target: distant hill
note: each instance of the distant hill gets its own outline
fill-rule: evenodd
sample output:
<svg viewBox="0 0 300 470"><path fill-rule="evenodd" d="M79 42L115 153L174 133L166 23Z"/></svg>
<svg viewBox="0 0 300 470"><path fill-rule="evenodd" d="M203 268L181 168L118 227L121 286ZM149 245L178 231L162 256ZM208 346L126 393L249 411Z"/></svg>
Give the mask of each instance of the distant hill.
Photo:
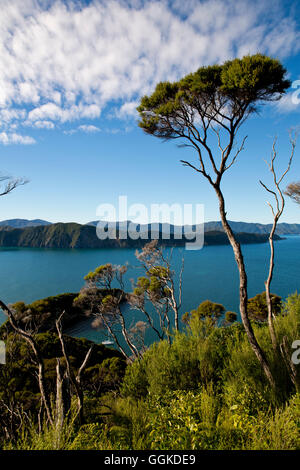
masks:
<svg viewBox="0 0 300 470"><path fill-rule="evenodd" d="M26 247L49 248L116 248L139 247L143 246L149 240L138 239L133 241L131 238L123 239L118 238L101 240L97 237L95 227L88 225L82 225L74 223L55 223L57 224L43 225L33 227L17 228L11 228L7 231L7 227L0 227L0 246L5 247ZM220 231L210 231L205 233L205 245L229 244L228 240L224 232ZM269 237L265 234L255 234L241 233L237 235L240 243L265 243ZM183 246L186 242L190 242L193 240L180 239L176 239L172 236L167 240L162 239L162 232L159 232L159 243L165 246ZM277 235L275 239L280 239Z"/></svg>
<svg viewBox="0 0 300 470"><path fill-rule="evenodd" d="M252 223L244 222L228 221L234 232L238 233L259 234L269 234L271 228L271 224ZM28 220L26 219L10 219L8 220L0 221L0 227L15 228L21 228L43 226L58 225L41 219ZM138 229L142 232L146 230L150 231L152 225L155 232L166 233L170 232L171 235L177 232L182 233L182 227L166 223L160 223L158 224L151 223L147 224L137 225ZM300 224L279 223L276 232L277 235L287 235L291 234L300 235ZM218 231L224 231L220 221L205 222L205 232ZM185 228L185 234L195 230L195 225L187 225ZM93 221L83 226L97 226L98 221ZM120 222L116 223L117 230L119 230ZM126 226L131 222L129 221L125 222Z"/></svg>
<svg viewBox="0 0 300 470"><path fill-rule="evenodd" d="M0 221L0 226L12 227L13 228L21 228L35 226L47 225L51 225L51 223L47 221L39 219L30 220L24 219L10 219L8 220Z"/></svg>
<svg viewBox="0 0 300 470"><path fill-rule="evenodd" d="M239 233L248 233L265 234L269 234L272 226L271 224L252 223L244 222L229 221L229 223L234 232ZM276 233L279 235L300 234L300 224L279 223L277 227ZM205 223L205 232L214 231L223 231L223 229L221 221L213 221ZM177 227L171 224L163 224L159 223L159 230L163 232L168 231L170 226L170 233L174 233L177 229L181 229L181 227ZM195 229L195 225L189 225L185 227L187 232ZM86 225L96 226L98 223L98 221L92 221ZM150 228L152 224L142 225L142 228ZM119 222L117 222L117 229L119 226ZM126 223L129 224L129 221Z"/></svg>
<svg viewBox="0 0 300 470"><path fill-rule="evenodd" d="M245 222L228 221L233 231L238 233L243 232L248 233L252 233L269 234L272 227L272 224L249 223ZM300 234L300 224L279 223L277 226L276 233L277 235ZM205 223L205 231L218 230L222 230L222 225L220 221L210 222Z"/></svg>

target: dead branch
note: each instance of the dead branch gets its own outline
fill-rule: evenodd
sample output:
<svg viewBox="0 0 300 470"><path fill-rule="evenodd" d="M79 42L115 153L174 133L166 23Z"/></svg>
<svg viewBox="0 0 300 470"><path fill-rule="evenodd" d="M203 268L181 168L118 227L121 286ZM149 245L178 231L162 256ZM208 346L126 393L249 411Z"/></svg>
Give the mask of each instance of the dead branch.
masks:
<svg viewBox="0 0 300 470"><path fill-rule="evenodd" d="M4 302L0 300L0 307L7 315L10 323L15 332L25 339L32 349L38 366L38 381L41 395L48 419L51 424L53 424L50 402L45 391L45 384L44 363L37 344L34 338L32 333L25 332L22 328L19 327L12 311L8 308Z"/></svg>
<svg viewBox="0 0 300 470"><path fill-rule="evenodd" d="M277 155L276 147L277 139L275 136L272 147L271 161L268 165L273 179L274 188L270 189L267 185L260 180L260 184L268 193L272 194L275 200L275 209L269 201L268 204L271 209L273 217L273 224L269 235L270 253L269 271L267 279L265 282L266 295L266 299L268 311L268 324L273 347L276 352L278 349L278 344L274 324L274 319L275 317L272 310L272 303L270 291L270 286L272 281L275 262L274 261L275 256L274 249L274 236L278 222L284 210L285 204L285 200L280 185L286 175L290 169L294 155L296 143L296 137L290 135L291 151L287 167L278 178L278 176L275 167L275 162Z"/></svg>
<svg viewBox="0 0 300 470"><path fill-rule="evenodd" d="M65 312L63 312L56 321L56 327L61 345L63 355L66 363L66 367L67 375L69 380L73 385L75 389L77 397L78 403L78 408L77 413L79 417L81 424L84 419L83 410L84 402L83 397L83 393L81 381L81 376L83 371L87 365L89 359L92 352L93 346L89 349L80 367L76 376L75 375L71 367L68 355L66 351L66 347L62 332L61 319Z"/></svg>

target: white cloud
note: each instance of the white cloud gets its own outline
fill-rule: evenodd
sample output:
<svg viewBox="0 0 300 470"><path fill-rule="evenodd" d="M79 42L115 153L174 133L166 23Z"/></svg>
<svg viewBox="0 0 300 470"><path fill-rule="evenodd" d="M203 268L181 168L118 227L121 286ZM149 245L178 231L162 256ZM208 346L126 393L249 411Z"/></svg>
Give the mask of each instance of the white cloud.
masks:
<svg viewBox="0 0 300 470"><path fill-rule="evenodd" d="M38 128L41 129L54 129L55 126L53 122L49 121L35 121L33 125Z"/></svg>
<svg viewBox="0 0 300 470"><path fill-rule="evenodd" d="M0 124L3 123L7 124L15 120L20 120L24 119L26 115L26 111L23 109L13 109L9 108L7 109L3 108L5 109L0 109Z"/></svg>
<svg viewBox="0 0 300 470"><path fill-rule="evenodd" d="M101 129L93 125L82 125L78 127L78 130L82 131L86 133L93 133L101 131L99 130Z"/></svg>
<svg viewBox="0 0 300 470"><path fill-rule="evenodd" d="M85 124L72 129L66 130L63 132L67 135L72 135L75 133L80 131L86 133L96 133L101 131L102 130L98 127L93 125L85 125Z"/></svg>
<svg viewBox="0 0 300 470"><path fill-rule="evenodd" d="M49 102L33 109L28 113L28 120L31 121L50 119L56 121L64 122L71 121L82 118L94 118L99 117L101 111L98 105L94 104L83 104L75 105L64 107L60 106L53 102Z"/></svg>
<svg viewBox="0 0 300 470"><path fill-rule="evenodd" d="M138 115L138 113L136 109L139 104L139 102L137 101L130 101L132 102L127 102L122 105L116 112L116 116L121 119L125 119L128 117L132 117L136 118Z"/></svg>
<svg viewBox="0 0 300 470"><path fill-rule="evenodd" d="M66 135L72 135L78 131L78 129L71 129L69 130L65 130L62 132Z"/></svg>
<svg viewBox="0 0 300 470"><path fill-rule="evenodd" d="M151 91L159 80L176 79L202 65L221 62L229 58L259 51L283 58L299 50L300 44L295 18L286 15L280 1L241 0L237 2L228 0L205 0L167 1L111 0L107 2L93 0L87 5L78 1L2 0L0 22L0 121L13 124L30 122L37 128L41 122L64 123L77 120L98 118L105 106L112 102L121 103L116 116L123 119L135 116L135 108L140 96Z"/></svg>
<svg viewBox="0 0 300 470"><path fill-rule="evenodd" d="M29 136L25 136L15 133L11 133L1 132L0 135L0 142L4 144L5 145L13 144L17 144L30 145L36 143L35 139Z"/></svg>

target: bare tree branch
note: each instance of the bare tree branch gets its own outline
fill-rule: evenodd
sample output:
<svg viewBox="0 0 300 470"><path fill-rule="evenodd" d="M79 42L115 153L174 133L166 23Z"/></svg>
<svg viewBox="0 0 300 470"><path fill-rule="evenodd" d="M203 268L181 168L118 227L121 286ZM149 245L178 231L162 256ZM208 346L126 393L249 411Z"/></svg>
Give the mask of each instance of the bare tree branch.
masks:
<svg viewBox="0 0 300 470"><path fill-rule="evenodd" d="M63 337L62 330L61 319L65 312L63 312L56 321L56 327L61 345L63 355L65 359L68 377L70 381L73 385L75 389L77 397L78 403L78 408L77 412L79 416L80 422L82 423L84 419L83 410L84 403L83 396L83 392L81 382L81 375L87 364L89 359L92 352L93 346L89 349L80 367L76 376L75 375L70 365L69 357L68 356L66 350L65 342Z"/></svg>
<svg viewBox="0 0 300 470"><path fill-rule="evenodd" d="M275 257L274 248L274 236L278 222L284 210L285 202L282 189L281 189L280 185L286 175L290 169L295 150L296 142L296 138L290 135L291 151L287 166L279 178L275 168L275 161L277 157L276 145L277 139L275 136L272 147L271 162L267 163L273 178L274 189L271 189L260 180L260 183L267 192L273 195L276 203L275 209L269 201L268 204L271 209L273 217L273 224L269 235L270 253L269 271L267 279L265 282L266 295L266 299L268 311L268 324L273 347L275 351L278 351L278 343L273 321L275 317L272 308L272 301L270 291L270 286L272 281L275 262L274 261Z"/></svg>
<svg viewBox="0 0 300 470"><path fill-rule="evenodd" d="M7 176L0 176L0 189L2 185L3 186L0 190L0 196L2 196L6 195L11 192L19 186L26 185L29 181L28 179L22 178L13 179ZM6 181L5 185L2 184Z"/></svg>
<svg viewBox="0 0 300 470"><path fill-rule="evenodd" d="M25 331L19 327L12 311L8 308L4 302L0 300L0 307L7 315L10 323L15 332L25 339L31 347L38 365L38 379L41 396L43 401L49 422L53 425L53 422L50 403L46 393L45 381L44 370L44 363L37 344L32 334Z"/></svg>

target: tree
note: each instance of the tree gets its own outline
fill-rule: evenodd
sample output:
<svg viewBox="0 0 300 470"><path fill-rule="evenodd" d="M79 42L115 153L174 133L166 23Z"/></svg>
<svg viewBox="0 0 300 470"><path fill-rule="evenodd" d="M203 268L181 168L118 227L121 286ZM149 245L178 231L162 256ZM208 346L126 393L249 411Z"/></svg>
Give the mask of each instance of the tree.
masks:
<svg viewBox="0 0 300 470"><path fill-rule="evenodd" d="M233 322L237 321L237 314L235 312L231 311L227 311L225 314L225 322L227 325L230 324L235 323Z"/></svg>
<svg viewBox="0 0 300 470"><path fill-rule="evenodd" d="M170 326L172 321L177 332L179 328L179 313L181 305L182 287L183 260L178 282L178 293L175 280L174 272L171 268L171 253L169 257L165 256L161 247L157 247L157 239L149 243L145 244L141 251L136 250L136 256L146 276L139 276L136 282L132 281L134 291L125 294L123 277L127 271L127 266L115 266L109 263L100 266L85 276L86 285L75 300L74 305L94 316L93 326L106 330L126 359L130 361L140 358L145 350L145 333L150 327L160 340L166 336L170 344ZM125 300L132 309L143 313L144 318L133 325L129 325L123 312L122 305ZM128 347L122 347L121 336ZM148 311L149 305L154 309L154 313ZM119 288L113 288L114 283L118 284ZM130 357L126 348L132 352Z"/></svg>
<svg viewBox="0 0 300 470"><path fill-rule="evenodd" d="M240 282L240 308L241 318L251 346L271 385L275 388L275 383L267 359L256 338L247 313L247 277L241 248L227 220L225 201L221 186L223 176L231 167L244 147L246 136L235 150L235 146L239 129L246 119L257 110L261 103L278 99L291 84L285 77L286 71L278 60L259 54L228 61L221 65L202 67L175 83L160 82L151 96L144 96L138 108L140 119L139 125L146 133L165 140L179 139L196 151L198 162L194 164L186 160L182 160L183 164L191 168L206 178L216 193L219 203L219 210L223 227L232 247L239 272ZM214 147L211 142L211 136L215 136L220 158L214 155Z"/></svg>
<svg viewBox="0 0 300 470"><path fill-rule="evenodd" d="M272 281L274 268L274 236L278 222L284 210L285 204L284 194L281 188L281 184L285 176L289 172L294 155L296 146L297 134L292 135L290 131L291 154L285 171L279 177L275 167L275 161L277 156L276 145L276 138L274 139L272 151L271 161L268 165L273 179L273 187L272 189L260 181L261 184L273 197L275 204L268 203L271 209L273 217L273 224L269 235L270 253L269 272L267 280L265 282L265 294L264 299L267 306L267 320L274 351L285 363L291 380L298 391L300 388L300 377L299 372L296 368L291 359L291 353L288 347L288 341L285 335L279 345L274 322L277 307L276 303L277 301L270 293L270 286ZM290 190L285 193L289 195L297 201L297 188L295 191L295 185L289 185Z"/></svg>
<svg viewBox="0 0 300 470"><path fill-rule="evenodd" d="M132 336L127 327L124 314L122 310L122 304L125 300L123 276L127 271L127 266L116 266L109 263L98 267L93 271L89 272L84 278L86 282L86 287L81 290L76 302L77 305L87 304L87 313L94 315L95 319L92 326L96 327L105 328L118 347L125 358L132 361L132 358L139 358L140 354L139 350L132 340ZM124 340L132 354L132 357L129 356L119 340L120 329ZM113 282L117 282L121 288L112 288ZM99 299L99 290L103 291Z"/></svg>
<svg viewBox="0 0 300 470"><path fill-rule="evenodd" d="M296 182L294 182L289 184L286 189L285 194L291 198L292 200L298 204L300 204L300 181Z"/></svg>
<svg viewBox="0 0 300 470"><path fill-rule="evenodd" d="M290 136L291 152L286 170L278 177L275 167L275 161L277 156L276 145L276 137L273 143L271 161L269 164L269 169L272 175L273 183L273 187L272 189L260 180L260 183L266 191L272 195L275 201L275 208L269 201L268 204L271 209L273 217L273 224L269 235L270 253L269 271L267 280L265 282L266 293L265 298L267 305L268 312L267 317L270 334L274 350L276 351L278 347L275 329L273 321L273 317L276 312L274 311L274 299L271 298L270 287L273 277L275 253L274 252L274 236L278 222L284 210L285 205L285 201L281 187L281 183L288 172L289 172L295 151L296 141L296 137Z"/></svg>
<svg viewBox="0 0 300 470"><path fill-rule="evenodd" d="M0 176L0 196L2 196L6 195L11 192L17 187L25 184L29 181L23 178L15 178L15 179L8 176Z"/></svg>
<svg viewBox="0 0 300 470"><path fill-rule="evenodd" d="M269 303L267 296L265 291L253 297L248 300L248 312L249 316L252 320L261 321L263 322L268 321ZM272 312L272 316L278 315L281 310L281 297L275 294L270 294L270 298L272 309L271 307Z"/></svg>
<svg viewBox="0 0 300 470"><path fill-rule="evenodd" d="M0 300L0 307L3 311L8 317L10 324L14 331L28 343L32 350L38 370L37 376L38 380L39 387L41 395L41 400L46 412L47 418L50 423L53 424L53 417L51 411L51 407L50 398L47 393L45 383L45 372L44 361L41 355L35 336L32 332L20 327L15 317L14 312L7 307L5 303Z"/></svg>
<svg viewBox="0 0 300 470"><path fill-rule="evenodd" d="M176 331L179 331L179 314L181 306L182 292L182 278L184 266L184 260L182 259L181 268L178 281L178 294L176 287L174 271L171 268L171 264L172 250L169 257L164 254L162 248L158 246L158 240L153 240L145 245L140 252L136 250L136 256L142 267L145 272L145 276L140 276L137 281L132 294L128 296L128 300L131 306L143 312L149 325L154 331L159 339L163 339L166 333L170 343L170 331L171 319L173 321ZM153 306L155 313L158 318L159 327L156 327L153 321L152 316L148 313L146 305L147 301Z"/></svg>
<svg viewBox="0 0 300 470"><path fill-rule="evenodd" d="M60 433L65 419L67 416L71 402L71 392L70 385L72 384L75 390L78 405L77 410L77 415L81 423L83 422L83 406L84 400L81 377L83 371L86 367L92 351L92 346L88 351L75 376L70 364L70 359L66 351L66 346L62 331L61 320L64 313L62 313L56 322L56 326L61 348L66 365L65 372L62 367L60 359L56 357L56 394L55 407L52 406L52 400L51 391L46 387L45 372L45 361L41 353L36 332L25 326L21 327L14 313L4 302L0 300L0 307L8 317L9 323L13 331L29 345L33 354L34 361L38 369L37 374L38 383L41 396L41 404L39 416L44 408L46 413L47 421L50 425L55 425L56 429ZM69 403L66 409L66 402Z"/></svg>
<svg viewBox="0 0 300 470"><path fill-rule="evenodd" d="M221 304L215 303L209 300L205 300L197 308L185 313L183 316L183 320L185 323L189 323L190 319L198 319L211 318L215 323L225 312L225 307Z"/></svg>

